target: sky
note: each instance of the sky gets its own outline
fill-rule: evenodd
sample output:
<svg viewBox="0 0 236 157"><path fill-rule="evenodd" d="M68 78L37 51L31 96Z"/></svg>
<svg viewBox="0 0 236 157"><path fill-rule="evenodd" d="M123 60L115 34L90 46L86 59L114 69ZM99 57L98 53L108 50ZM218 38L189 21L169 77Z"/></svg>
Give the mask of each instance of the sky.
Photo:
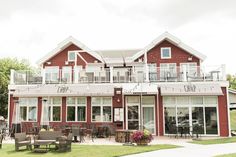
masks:
<svg viewBox="0 0 236 157"><path fill-rule="evenodd" d="M236 60L235 56L236 52L236 0L0 0L0 58L9 57L16 57L20 59L28 59L33 66L42 57L53 49L62 41L69 36L73 36L92 50L111 49L124 49L143 48L158 36L167 31L182 40L181 41L207 56L207 59L203 62L207 66L226 64L226 72L232 74L236 75Z"/></svg>

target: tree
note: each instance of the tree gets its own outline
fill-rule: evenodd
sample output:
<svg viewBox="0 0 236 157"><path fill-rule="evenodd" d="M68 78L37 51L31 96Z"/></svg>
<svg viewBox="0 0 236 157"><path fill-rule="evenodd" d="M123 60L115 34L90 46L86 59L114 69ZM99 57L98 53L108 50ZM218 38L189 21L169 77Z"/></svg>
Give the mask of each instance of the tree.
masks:
<svg viewBox="0 0 236 157"><path fill-rule="evenodd" d="M228 74L230 75L227 75L227 81L229 81L229 88L234 89L236 89L236 76L232 75Z"/></svg>
<svg viewBox="0 0 236 157"><path fill-rule="evenodd" d="M10 81L10 71L11 69L18 70L29 70L32 68L27 60L17 60L15 57L14 59L8 58L2 58L4 59L0 59L0 115L4 116L6 119L7 114L8 102L8 85Z"/></svg>

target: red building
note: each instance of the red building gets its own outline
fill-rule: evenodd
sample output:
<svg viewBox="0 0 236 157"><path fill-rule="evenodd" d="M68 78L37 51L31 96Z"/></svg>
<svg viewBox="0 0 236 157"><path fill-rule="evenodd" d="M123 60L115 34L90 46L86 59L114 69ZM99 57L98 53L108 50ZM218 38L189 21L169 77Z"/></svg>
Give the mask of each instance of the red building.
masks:
<svg viewBox="0 0 236 157"><path fill-rule="evenodd" d="M36 121L39 125L48 124L53 127L62 125L81 124L85 123L89 124L93 123L97 125L105 124L109 125L113 125L119 128L134 130L144 127L156 135L161 136L174 133L176 126L188 126L188 132L194 132L197 126L201 134L207 136L229 136L230 127L229 118L228 93L228 83L225 76L225 65L204 67L202 66L205 56L180 41L180 40L168 33L164 33L141 50L117 50L95 51L91 50L81 43L72 37L66 39L58 45L55 49L39 60L38 64L41 69L38 71L11 71L11 81L9 87L9 124L20 122L29 125Z"/></svg>

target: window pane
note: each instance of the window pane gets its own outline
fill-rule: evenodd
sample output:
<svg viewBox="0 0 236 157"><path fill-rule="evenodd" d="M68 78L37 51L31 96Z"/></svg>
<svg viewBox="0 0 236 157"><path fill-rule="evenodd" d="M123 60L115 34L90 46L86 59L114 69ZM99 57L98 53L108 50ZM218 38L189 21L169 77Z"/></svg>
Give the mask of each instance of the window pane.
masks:
<svg viewBox="0 0 236 157"><path fill-rule="evenodd" d="M66 98L67 104L73 104L71 105L77 104L75 102L75 98L73 97L68 97Z"/></svg>
<svg viewBox="0 0 236 157"><path fill-rule="evenodd" d="M188 104L189 104L189 97L181 96L179 97L177 97L177 105Z"/></svg>
<svg viewBox="0 0 236 157"><path fill-rule="evenodd" d="M28 117L28 121L36 121L37 112L36 111L36 107L29 107Z"/></svg>
<svg viewBox="0 0 236 157"><path fill-rule="evenodd" d="M170 49L168 48L162 48L162 57L167 58L171 57L170 56Z"/></svg>
<svg viewBox="0 0 236 157"><path fill-rule="evenodd" d="M52 103L55 104L61 104L62 101L61 97L56 97L52 98L53 103L52 101Z"/></svg>
<svg viewBox="0 0 236 157"><path fill-rule="evenodd" d="M130 96L128 97L127 98L127 103L139 103L140 101L140 97L136 96Z"/></svg>
<svg viewBox="0 0 236 157"><path fill-rule="evenodd" d="M199 105L197 104L202 105L203 103L203 97L201 96L193 96L195 97L191 97L191 103L195 105Z"/></svg>
<svg viewBox="0 0 236 157"><path fill-rule="evenodd" d="M101 102L101 97L92 97L92 104L99 104L100 106Z"/></svg>
<svg viewBox="0 0 236 157"><path fill-rule="evenodd" d="M99 106L93 106L92 109L92 121L99 121L97 122L101 121L101 107Z"/></svg>
<svg viewBox="0 0 236 157"><path fill-rule="evenodd" d="M61 107L57 106L53 106L53 121L60 121Z"/></svg>
<svg viewBox="0 0 236 157"><path fill-rule="evenodd" d="M103 109L103 121L106 122L112 121L111 120L111 107L107 106L104 106Z"/></svg>
<svg viewBox="0 0 236 157"><path fill-rule="evenodd" d="M68 55L69 55L69 59L70 61L74 61L75 59L75 52L69 52Z"/></svg>
<svg viewBox="0 0 236 157"><path fill-rule="evenodd" d="M111 105L112 103L112 99L109 97L104 97L103 100L103 104L106 104Z"/></svg>
<svg viewBox="0 0 236 157"><path fill-rule="evenodd" d="M19 98L19 105L26 105L27 103L27 98Z"/></svg>
<svg viewBox="0 0 236 157"><path fill-rule="evenodd" d="M75 107L73 106L67 106L67 121L75 121Z"/></svg>
<svg viewBox="0 0 236 157"><path fill-rule="evenodd" d="M218 101L217 97L213 96L205 96L204 99L205 104L214 104L212 105L218 104L217 101Z"/></svg>
<svg viewBox="0 0 236 157"><path fill-rule="evenodd" d="M145 104L148 105L154 105L155 103L155 97L153 96L143 96L142 99L142 104L145 105Z"/></svg>
<svg viewBox="0 0 236 157"><path fill-rule="evenodd" d="M28 98L28 105L37 105L39 103L37 101L39 100L36 98Z"/></svg>
<svg viewBox="0 0 236 157"><path fill-rule="evenodd" d="M86 117L86 107L84 106L78 106L77 114L78 118L77 116L78 121L85 121Z"/></svg>
<svg viewBox="0 0 236 157"><path fill-rule="evenodd" d="M21 121L26 121L27 115L27 107L23 106L21 106L20 109L20 117Z"/></svg>
<svg viewBox="0 0 236 157"><path fill-rule="evenodd" d="M204 123L203 112L203 107L193 107L192 110L192 122L193 130L193 134L204 134L204 125L203 121Z"/></svg>
<svg viewBox="0 0 236 157"><path fill-rule="evenodd" d="M176 102L174 101L176 101L175 98L176 97L169 97L165 96L164 98L163 96L163 101L166 106L166 104L171 105L175 105Z"/></svg>
<svg viewBox="0 0 236 157"><path fill-rule="evenodd" d="M216 107L207 107L205 108L205 112L206 128L206 134L217 134L218 132L217 120L217 116Z"/></svg>
<svg viewBox="0 0 236 157"><path fill-rule="evenodd" d="M77 100L77 104L86 104L86 97L78 97Z"/></svg>
<svg viewBox="0 0 236 157"><path fill-rule="evenodd" d="M176 111L175 107L165 107L164 113L165 115L164 114L165 118L165 133L168 134L176 134L177 129L176 128Z"/></svg>

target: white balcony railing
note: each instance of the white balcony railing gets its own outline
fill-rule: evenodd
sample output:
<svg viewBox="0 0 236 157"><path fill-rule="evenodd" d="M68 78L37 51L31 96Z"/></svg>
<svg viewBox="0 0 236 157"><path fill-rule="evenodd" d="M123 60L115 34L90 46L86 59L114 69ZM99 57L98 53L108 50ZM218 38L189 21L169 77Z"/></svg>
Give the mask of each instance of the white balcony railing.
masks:
<svg viewBox="0 0 236 157"><path fill-rule="evenodd" d="M201 82L202 81L222 81L226 80L225 68L224 64L220 66L204 67L197 66L187 67L181 66L183 67L159 68L161 67L153 68L148 68L147 71L144 67L134 68L114 68L110 69L108 68L103 70L97 71L86 71L86 69L80 70L70 70L64 71L60 69L47 71L46 70L36 71L19 71L11 70L11 84L21 85L30 84L50 84L87 83L122 83L145 82L178 82L197 81Z"/></svg>

